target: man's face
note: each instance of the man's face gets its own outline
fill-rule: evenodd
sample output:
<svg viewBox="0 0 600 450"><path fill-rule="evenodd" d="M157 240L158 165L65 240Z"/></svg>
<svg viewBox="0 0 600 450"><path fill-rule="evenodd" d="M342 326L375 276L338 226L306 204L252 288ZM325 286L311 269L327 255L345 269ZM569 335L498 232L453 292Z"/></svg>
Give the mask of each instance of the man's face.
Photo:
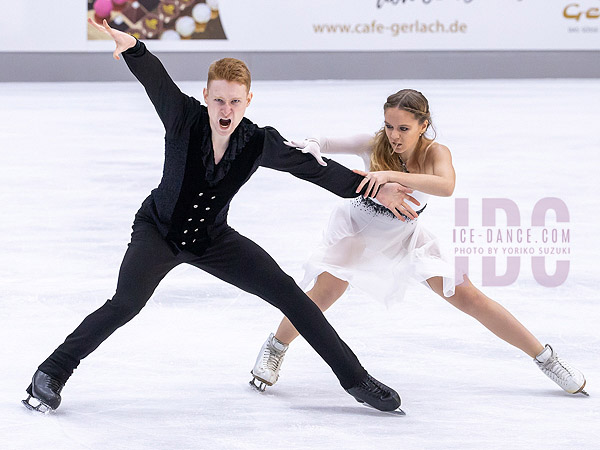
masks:
<svg viewBox="0 0 600 450"><path fill-rule="evenodd" d="M208 87L204 89L204 99L208 110L210 126L213 134L217 134L226 137L230 136L240 123L245 114L246 109L250 103L252 96L244 84L222 80L214 80L209 83Z"/></svg>

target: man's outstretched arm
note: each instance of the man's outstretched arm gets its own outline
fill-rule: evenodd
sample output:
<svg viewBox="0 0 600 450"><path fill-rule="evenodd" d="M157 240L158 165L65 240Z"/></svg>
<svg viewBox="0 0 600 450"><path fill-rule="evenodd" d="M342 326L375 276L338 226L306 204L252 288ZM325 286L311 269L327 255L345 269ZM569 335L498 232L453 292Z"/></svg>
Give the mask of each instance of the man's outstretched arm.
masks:
<svg viewBox="0 0 600 450"><path fill-rule="evenodd" d="M102 25L96 23L91 19L87 19L95 28L109 35L115 41L116 47L112 57L118 60L122 54L125 62L133 74L144 87L168 133L184 123L186 115L186 106L194 100L182 93L173 81L158 58L148 51L144 43L139 41L129 34L111 28L105 20Z"/></svg>
<svg viewBox="0 0 600 450"><path fill-rule="evenodd" d="M335 161L325 158L327 166L320 165L312 155L303 153L284 144L284 139L276 130L270 127L266 127L264 144L261 165L275 170L288 172L297 177L315 184L339 196L346 198L352 198L357 196L356 190L364 177L353 172Z"/></svg>
<svg viewBox="0 0 600 450"><path fill-rule="evenodd" d="M284 140L276 130L266 126L263 152L260 165L280 171L285 171L299 178L313 183L341 197L351 198L364 194L365 188L360 192L355 192L365 177L358 174L332 160L325 158L326 166L320 165L312 155L301 152L284 144ZM399 219L404 220L396 206L404 202L408 195L398 186L391 184L383 186L376 198L385 206L389 208Z"/></svg>

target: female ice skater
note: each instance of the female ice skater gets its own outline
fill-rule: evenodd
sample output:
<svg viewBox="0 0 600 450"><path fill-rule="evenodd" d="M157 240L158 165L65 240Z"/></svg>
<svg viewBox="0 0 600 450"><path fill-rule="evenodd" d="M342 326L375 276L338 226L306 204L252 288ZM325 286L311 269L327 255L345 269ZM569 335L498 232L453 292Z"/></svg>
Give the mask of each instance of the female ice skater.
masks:
<svg viewBox="0 0 600 450"><path fill-rule="evenodd" d="M305 279L299 284L306 286L316 278L315 284L307 294L323 311L330 307L350 285L375 298L387 302L402 299L409 278L426 283L431 289L460 310L474 317L497 336L528 354L545 374L570 394L584 393L585 379L582 373L558 357L550 345L543 346L522 324L503 307L476 288L465 275L455 276L455 269L443 256L436 238L415 220L405 220L425 210L427 195L451 196L455 185L455 174L449 149L425 136L432 124L428 101L421 93L413 90L402 90L389 97L384 105L384 127L373 138L367 135L346 139L310 139L296 145L304 152L311 153L324 165L319 153L348 153L361 156L370 171L358 188L367 187L366 194L375 191L385 183L398 183L414 190L411 208L404 204L405 218L399 220L385 207L365 196L361 196L334 209L322 243L305 265ZM286 350L298 333L290 321L284 317L275 335L271 334L261 349L252 372L254 385L261 389L276 382Z"/></svg>
<svg viewBox="0 0 600 450"><path fill-rule="evenodd" d="M270 127L259 127L243 116L251 100L249 70L241 60L226 58L213 63L209 68L207 86L203 92L206 105L182 93L171 79L158 59L147 50L144 44L129 35L110 28L105 20L101 26L90 21L98 30L108 33L116 42L115 59L122 53L129 68L144 87L166 129L164 173L160 184L143 203L135 218L131 240L123 260L114 297L88 316L38 368L27 391L29 396L24 402L28 408L49 411L59 407L63 387L81 360L92 352L117 329L138 314L166 274L181 263L190 264L263 299L281 310L332 369L344 389L358 400L381 410L391 411L401 406L398 394L369 375L348 346L340 338L317 307L263 249L228 226L227 215L231 199L259 166L285 171L344 197L353 197L365 178L332 161L325 167L318 164L313 157L289 148L276 130ZM407 197L395 184L388 184L376 196L393 210ZM135 124L124 124L135 131ZM142 375L139 387L145 386Z"/></svg>

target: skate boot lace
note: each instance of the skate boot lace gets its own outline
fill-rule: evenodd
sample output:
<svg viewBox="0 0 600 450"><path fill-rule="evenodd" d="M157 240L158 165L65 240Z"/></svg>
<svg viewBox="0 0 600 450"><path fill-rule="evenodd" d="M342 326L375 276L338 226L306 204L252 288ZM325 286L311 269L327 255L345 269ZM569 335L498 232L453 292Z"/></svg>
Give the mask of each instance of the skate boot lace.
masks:
<svg viewBox="0 0 600 450"><path fill-rule="evenodd" d="M47 380L46 381L46 386L50 388L52 392L57 393L55 394L60 394L61 391L63 387L63 384L58 380L52 377L48 376Z"/></svg>
<svg viewBox="0 0 600 450"><path fill-rule="evenodd" d="M263 361L266 367L270 370L274 372L278 371L282 361L283 352L280 352L273 348L269 346L269 347L263 356Z"/></svg>
<svg viewBox="0 0 600 450"><path fill-rule="evenodd" d="M552 356L544 366L543 369L546 373L553 381L558 382L566 382L570 378L575 376L573 369L564 361L557 356Z"/></svg>
<svg viewBox="0 0 600 450"><path fill-rule="evenodd" d="M376 380L369 376L366 381L361 381L361 387L370 392L378 396L383 397L389 395L389 391L386 387Z"/></svg>

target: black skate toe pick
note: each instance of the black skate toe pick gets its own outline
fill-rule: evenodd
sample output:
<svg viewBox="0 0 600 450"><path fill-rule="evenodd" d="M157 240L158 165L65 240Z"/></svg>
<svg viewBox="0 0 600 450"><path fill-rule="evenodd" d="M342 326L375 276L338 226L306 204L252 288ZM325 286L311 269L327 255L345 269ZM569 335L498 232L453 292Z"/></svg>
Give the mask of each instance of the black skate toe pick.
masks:
<svg viewBox="0 0 600 450"><path fill-rule="evenodd" d="M365 379L361 380L358 384L345 390L351 395L360 403L366 403L376 409L382 411L393 411L398 409L401 403L400 397L396 391L373 378L369 374Z"/></svg>

